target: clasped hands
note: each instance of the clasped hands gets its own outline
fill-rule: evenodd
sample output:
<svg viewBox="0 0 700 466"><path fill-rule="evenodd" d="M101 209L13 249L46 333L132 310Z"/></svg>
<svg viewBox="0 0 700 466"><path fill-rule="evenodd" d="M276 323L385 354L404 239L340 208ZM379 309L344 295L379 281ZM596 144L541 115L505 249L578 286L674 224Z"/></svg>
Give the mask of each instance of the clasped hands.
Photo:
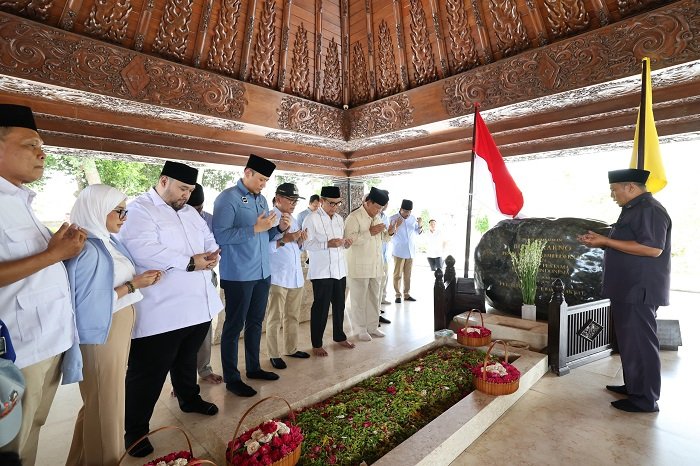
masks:
<svg viewBox="0 0 700 466"><path fill-rule="evenodd" d="M349 248L352 244L353 243L352 239L348 238L336 238L328 240L327 244L328 248L341 248L339 247Z"/></svg>

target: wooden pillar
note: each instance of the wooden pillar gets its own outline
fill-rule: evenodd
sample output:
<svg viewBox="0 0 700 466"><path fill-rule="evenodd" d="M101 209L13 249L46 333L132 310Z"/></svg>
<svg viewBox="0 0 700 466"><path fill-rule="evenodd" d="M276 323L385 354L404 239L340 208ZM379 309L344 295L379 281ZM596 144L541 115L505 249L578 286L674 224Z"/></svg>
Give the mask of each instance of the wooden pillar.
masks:
<svg viewBox="0 0 700 466"><path fill-rule="evenodd" d="M402 11L401 0L393 0L393 10L396 23L397 45L399 53L397 54L400 76L400 83L401 91L406 91L410 85L408 76L407 61L407 52L405 46L403 31Z"/></svg>
<svg viewBox="0 0 700 466"><path fill-rule="evenodd" d="M372 3L371 0L365 0L366 23L368 46L368 61L369 83L370 101L374 101L376 97L376 83L374 47Z"/></svg>
<svg viewBox="0 0 700 466"><path fill-rule="evenodd" d="M341 67L342 73L343 105L346 110L350 102L350 51L349 36L350 32L349 19L349 5L348 0L340 0L341 12L341 16L340 20L341 24L341 52L342 60Z"/></svg>
<svg viewBox="0 0 700 466"><path fill-rule="evenodd" d="M448 56L444 37L442 33L443 28L441 23L439 7L437 0L429 0L430 6L432 13L433 24L435 31L436 41L438 49L439 61L438 73L441 80L451 75Z"/></svg>
<svg viewBox="0 0 700 466"><path fill-rule="evenodd" d="M480 6L478 0L471 0L472 10L475 19L478 45L483 64L490 63L493 61L493 54L487 30L484 23Z"/></svg>
<svg viewBox="0 0 700 466"><path fill-rule="evenodd" d="M249 64L255 25L254 18L255 20L255 13L257 4L257 0L250 0L247 7L245 30L245 34L241 59L240 76L240 80L247 81L250 75L250 68Z"/></svg>
<svg viewBox="0 0 700 466"><path fill-rule="evenodd" d="M206 0L200 20L195 43L192 65L195 67L199 68L201 63L201 58L204 51L209 23L214 0Z"/></svg>
<svg viewBox="0 0 700 466"><path fill-rule="evenodd" d="M278 90L281 92L285 92L286 69L287 67L289 42L291 18L292 0L284 0L282 15L283 20L280 53L280 62L278 78Z"/></svg>

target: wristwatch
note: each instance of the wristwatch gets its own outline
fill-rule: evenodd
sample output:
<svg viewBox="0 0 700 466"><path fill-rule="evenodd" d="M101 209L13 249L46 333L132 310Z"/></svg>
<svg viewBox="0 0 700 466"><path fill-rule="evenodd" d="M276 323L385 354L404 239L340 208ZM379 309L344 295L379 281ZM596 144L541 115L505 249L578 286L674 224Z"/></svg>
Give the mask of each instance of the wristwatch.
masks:
<svg viewBox="0 0 700 466"><path fill-rule="evenodd" d="M186 268L187 273L188 272L191 272L195 270L195 262L194 257L191 257L189 263Z"/></svg>
<svg viewBox="0 0 700 466"><path fill-rule="evenodd" d="M285 246L286 243L285 243L283 239L279 239L279 246L280 248Z"/></svg>

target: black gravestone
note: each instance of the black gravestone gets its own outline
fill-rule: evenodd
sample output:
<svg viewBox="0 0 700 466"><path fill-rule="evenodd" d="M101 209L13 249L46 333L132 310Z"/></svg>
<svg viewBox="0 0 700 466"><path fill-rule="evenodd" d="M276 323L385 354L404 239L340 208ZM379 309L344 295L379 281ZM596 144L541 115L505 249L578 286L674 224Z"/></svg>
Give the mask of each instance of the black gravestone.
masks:
<svg viewBox="0 0 700 466"><path fill-rule="evenodd" d="M503 220L484 234L475 251L475 277L477 288L484 291L487 302L496 309L519 316L521 315L522 296L518 280L512 266L509 250L517 251L520 245L530 239L547 239L537 280L538 284L536 300L538 319L547 320L547 304L550 298L551 284L558 277L564 282L566 302L571 306L601 299L600 290L602 280L603 250L582 245L576 237L590 230L607 235L609 226L602 222L588 219L570 218L530 218Z"/></svg>

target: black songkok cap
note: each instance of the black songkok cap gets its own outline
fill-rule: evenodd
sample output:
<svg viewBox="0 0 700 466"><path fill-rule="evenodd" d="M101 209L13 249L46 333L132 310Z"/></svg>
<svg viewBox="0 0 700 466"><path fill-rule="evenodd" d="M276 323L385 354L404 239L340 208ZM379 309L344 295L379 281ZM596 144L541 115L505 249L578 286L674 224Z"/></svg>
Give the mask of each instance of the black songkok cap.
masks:
<svg viewBox="0 0 700 466"><path fill-rule="evenodd" d="M646 184L646 182L650 174L650 172L646 170L638 169L631 169L623 169L619 170L609 171L608 174L609 183L633 182L634 183Z"/></svg>
<svg viewBox="0 0 700 466"><path fill-rule="evenodd" d="M198 170L182 163L170 161L166 161L161 172L161 176L167 176L189 185L196 185Z"/></svg>
<svg viewBox="0 0 700 466"><path fill-rule="evenodd" d="M367 200L373 201L375 203L381 206L386 205L389 199L387 193L383 190L374 187L373 186L367 196Z"/></svg>
<svg viewBox="0 0 700 466"><path fill-rule="evenodd" d="M21 127L31 129L37 132L37 129L31 108L26 106L10 104L0 104L0 127Z"/></svg>
<svg viewBox="0 0 700 466"><path fill-rule="evenodd" d="M291 183L283 183L278 186L275 193L289 198L296 199L306 199L300 196L297 188L295 184Z"/></svg>
<svg viewBox="0 0 700 466"><path fill-rule="evenodd" d="M413 210L413 202L410 200L408 200L404 199L401 204L401 209L409 211Z"/></svg>
<svg viewBox="0 0 700 466"><path fill-rule="evenodd" d="M336 186L322 186L320 196L324 198L330 198L332 199L341 197L340 188Z"/></svg>
<svg viewBox="0 0 700 466"><path fill-rule="evenodd" d="M266 177L270 177L277 166L273 163L265 159L254 154L250 154L248 161L245 168L249 168L257 172Z"/></svg>
<svg viewBox="0 0 700 466"><path fill-rule="evenodd" d="M198 183L196 183L195 187L190 196L187 202L188 205L195 207L202 205L204 202L204 196L203 187Z"/></svg>

